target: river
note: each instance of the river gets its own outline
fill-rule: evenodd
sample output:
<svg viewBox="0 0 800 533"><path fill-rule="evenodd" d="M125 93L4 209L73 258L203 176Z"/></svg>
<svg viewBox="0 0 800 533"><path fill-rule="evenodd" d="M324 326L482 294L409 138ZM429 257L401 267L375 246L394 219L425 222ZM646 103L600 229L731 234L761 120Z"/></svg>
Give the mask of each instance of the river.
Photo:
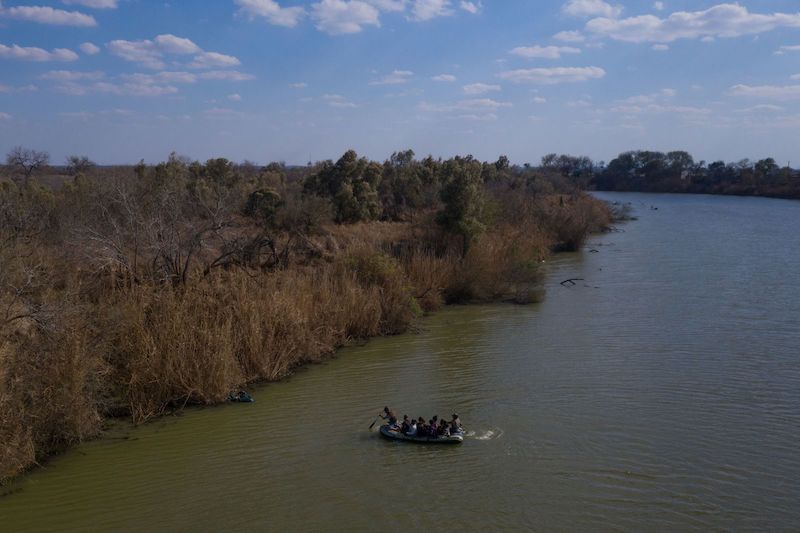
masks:
<svg viewBox="0 0 800 533"><path fill-rule="evenodd" d="M286 381L254 388L255 404L192 410L139 428L118 427L106 438L79 446L8 487L0 501L0 528L4 531L144 531L441 529L446 530L773 530L797 531L800 523L800 202L753 198L598 193L603 198L633 204L639 220L621 225L622 231L593 237L582 253L559 255L547 264L547 296L542 303L529 306L496 305L452 307L421 321L419 331L342 350L337 358L302 370ZM417 446L385 441L366 429L386 403L411 416L447 416L457 410L471 435L457 447ZM566 278L584 278L573 286L560 285Z"/></svg>

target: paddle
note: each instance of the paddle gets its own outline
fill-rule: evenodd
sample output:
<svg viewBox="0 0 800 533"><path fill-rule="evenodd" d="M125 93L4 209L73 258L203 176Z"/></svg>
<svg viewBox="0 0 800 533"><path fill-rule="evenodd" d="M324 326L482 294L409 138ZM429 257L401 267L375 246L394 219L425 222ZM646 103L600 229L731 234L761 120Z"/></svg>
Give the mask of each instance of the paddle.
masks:
<svg viewBox="0 0 800 533"><path fill-rule="evenodd" d="M370 430L372 429L377 422L381 417L380 413L377 418L370 424L369 429Z"/></svg>

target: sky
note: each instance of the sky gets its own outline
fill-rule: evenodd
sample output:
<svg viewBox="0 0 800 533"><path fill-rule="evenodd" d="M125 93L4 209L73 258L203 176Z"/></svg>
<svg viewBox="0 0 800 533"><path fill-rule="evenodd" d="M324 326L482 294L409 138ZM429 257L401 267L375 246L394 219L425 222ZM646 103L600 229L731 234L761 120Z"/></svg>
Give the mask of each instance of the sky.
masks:
<svg viewBox="0 0 800 533"><path fill-rule="evenodd" d="M381 161L397 150L413 149L420 158L471 154L486 161L505 154L515 163L535 162L550 152L584 155L607 162L621 152L634 149L687 150L700 161L775 158L782 164L800 161L800 12L797 0L745 0L735 3L699 0L632 1L574 0L99 0L0 0L0 153L19 145L48 151L55 165L70 155L85 155L102 164L164 161L171 151L199 160L217 157L265 163L276 160L296 164L338 157L348 149Z"/></svg>

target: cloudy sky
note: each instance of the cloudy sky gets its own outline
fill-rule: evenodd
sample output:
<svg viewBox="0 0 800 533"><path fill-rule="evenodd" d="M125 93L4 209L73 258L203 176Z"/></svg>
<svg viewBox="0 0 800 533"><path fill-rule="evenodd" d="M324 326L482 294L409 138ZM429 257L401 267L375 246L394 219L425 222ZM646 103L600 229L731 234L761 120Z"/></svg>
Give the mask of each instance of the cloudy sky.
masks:
<svg viewBox="0 0 800 533"><path fill-rule="evenodd" d="M697 0L634 1L568 0L269 0L1 0L0 5L0 152L19 144L49 151L56 163L70 154L84 154L103 164L163 160L172 149L199 160L221 155L236 160L303 162L336 157L349 147L378 160L399 149L412 148L420 155L472 154L486 160L506 153L515 163L534 162L547 152L579 154L606 161L628 149L687 150L704 160L774 157L800 164L800 13L797 0L743 0L737 3Z"/></svg>

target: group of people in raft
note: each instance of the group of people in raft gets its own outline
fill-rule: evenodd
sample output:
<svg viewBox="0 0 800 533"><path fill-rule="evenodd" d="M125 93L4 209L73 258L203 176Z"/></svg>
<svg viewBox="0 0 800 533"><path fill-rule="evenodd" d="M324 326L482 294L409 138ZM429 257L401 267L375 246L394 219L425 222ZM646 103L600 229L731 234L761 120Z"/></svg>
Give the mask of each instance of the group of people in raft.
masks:
<svg viewBox="0 0 800 533"><path fill-rule="evenodd" d="M451 420L439 419L437 414L426 423L423 417L416 419L410 418L405 414L401 423L395 414L389 407L385 407L383 411L379 416L388 422L390 431L399 432L409 437L426 438L433 438L446 437L463 434L463 428L460 420L457 414L453 414Z"/></svg>

